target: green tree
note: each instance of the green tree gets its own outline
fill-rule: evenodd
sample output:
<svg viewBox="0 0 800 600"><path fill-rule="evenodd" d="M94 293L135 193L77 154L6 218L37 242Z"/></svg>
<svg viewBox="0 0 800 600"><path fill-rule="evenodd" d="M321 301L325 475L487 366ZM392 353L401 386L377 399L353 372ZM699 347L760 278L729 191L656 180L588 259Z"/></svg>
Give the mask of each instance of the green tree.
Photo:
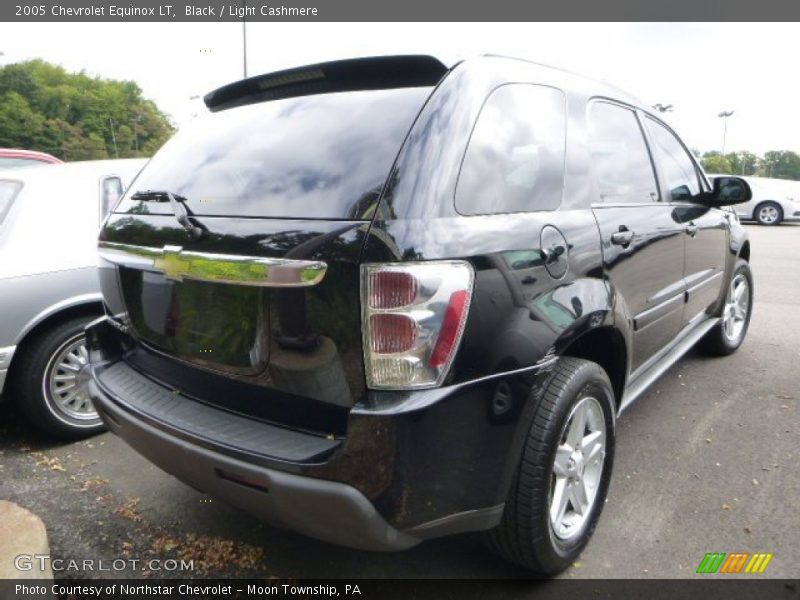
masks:
<svg viewBox="0 0 800 600"><path fill-rule="evenodd" d="M761 173L763 176L783 179L800 180L800 155L792 151L786 150L780 151L770 151L765 153Z"/></svg>
<svg viewBox="0 0 800 600"><path fill-rule="evenodd" d="M731 164L727 158L717 151L710 151L703 154L701 161L702 166L707 173L730 174L732 173L732 168Z"/></svg>
<svg viewBox="0 0 800 600"><path fill-rule="evenodd" d="M726 154L725 157L731 166L731 174L747 176L756 174L760 165L760 160L758 156L751 152L747 151L740 151Z"/></svg>
<svg viewBox="0 0 800 600"><path fill-rule="evenodd" d="M0 68L0 146L14 147L44 151L66 160L77 160L114 157L117 152L120 157L150 156L173 134L173 128L168 119L153 102L144 98L141 90L136 83L91 77L84 72L70 73L60 67L37 59Z"/></svg>

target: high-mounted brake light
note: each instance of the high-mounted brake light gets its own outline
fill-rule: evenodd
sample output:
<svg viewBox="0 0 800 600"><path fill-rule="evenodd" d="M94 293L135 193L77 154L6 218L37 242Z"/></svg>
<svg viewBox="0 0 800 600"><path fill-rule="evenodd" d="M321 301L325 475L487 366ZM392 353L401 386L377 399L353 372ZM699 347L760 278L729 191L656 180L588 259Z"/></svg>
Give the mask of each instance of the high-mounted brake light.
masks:
<svg viewBox="0 0 800 600"><path fill-rule="evenodd" d="M432 261L434 262L391 264L369 264L362 266L362 299L365 366L368 387L375 389L401 389L433 387L441 384L453 361L466 323L473 286L474 274L470 264L462 261Z"/></svg>

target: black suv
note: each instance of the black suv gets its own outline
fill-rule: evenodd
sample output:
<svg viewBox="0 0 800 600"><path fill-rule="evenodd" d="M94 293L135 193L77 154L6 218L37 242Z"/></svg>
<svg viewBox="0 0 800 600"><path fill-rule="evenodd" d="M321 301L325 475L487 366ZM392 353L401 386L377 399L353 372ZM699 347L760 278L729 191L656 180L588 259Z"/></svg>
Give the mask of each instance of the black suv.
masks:
<svg viewBox="0 0 800 600"><path fill-rule="evenodd" d="M697 341L715 355L733 353L745 338L752 305L749 241L733 213L720 207L748 200L750 189L740 178L718 178L712 187L677 135L642 104L614 88L549 67L509 58L481 57L448 68L429 56L401 56L330 62L244 79L205 96L211 114L178 133L146 166L103 227L99 244L107 316L87 328L93 374L90 393L106 425L144 456L187 483L274 523L325 540L362 549L405 549L427 538L481 530L494 551L542 575L565 569L587 543L603 507L612 469L616 417Z"/></svg>

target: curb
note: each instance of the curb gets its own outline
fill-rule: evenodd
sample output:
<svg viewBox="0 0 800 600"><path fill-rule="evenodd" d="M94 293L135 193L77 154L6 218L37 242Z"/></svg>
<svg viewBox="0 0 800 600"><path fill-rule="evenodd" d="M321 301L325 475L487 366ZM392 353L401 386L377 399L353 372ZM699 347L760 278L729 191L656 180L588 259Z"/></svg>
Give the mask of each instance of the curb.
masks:
<svg viewBox="0 0 800 600"><path fill-rule="evenodd" d="M46 529L41 519L31 512L11 502L0 500L0 579L52 579L53 575L49 562L42 568L38 560L33 560L33 555L49 555L49 547ZM21 561L22 568L18 568L16 558L21 555L27 557Z"/></svg>

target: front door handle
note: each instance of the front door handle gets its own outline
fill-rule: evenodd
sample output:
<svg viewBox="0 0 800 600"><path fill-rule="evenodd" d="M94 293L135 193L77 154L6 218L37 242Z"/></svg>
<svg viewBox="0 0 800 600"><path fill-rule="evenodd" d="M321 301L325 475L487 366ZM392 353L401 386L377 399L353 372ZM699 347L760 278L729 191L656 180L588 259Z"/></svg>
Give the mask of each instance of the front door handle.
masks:
<svg viewBox="0 0 800 600"><path fill-rule="evenodd" d="M634 232L629 230L624 226L620 226L619 231L615 232L611 235L611 243L615 245L619 245L623 247L627 247L631 244L634 238Z"/></svg>
<svg viewBox="0 0 800 600"><path fill-rule="evenodd" d="M689 223L685 228L685 232L690 236L694 238L698 231L698 226L693 223Z"/></svg>

